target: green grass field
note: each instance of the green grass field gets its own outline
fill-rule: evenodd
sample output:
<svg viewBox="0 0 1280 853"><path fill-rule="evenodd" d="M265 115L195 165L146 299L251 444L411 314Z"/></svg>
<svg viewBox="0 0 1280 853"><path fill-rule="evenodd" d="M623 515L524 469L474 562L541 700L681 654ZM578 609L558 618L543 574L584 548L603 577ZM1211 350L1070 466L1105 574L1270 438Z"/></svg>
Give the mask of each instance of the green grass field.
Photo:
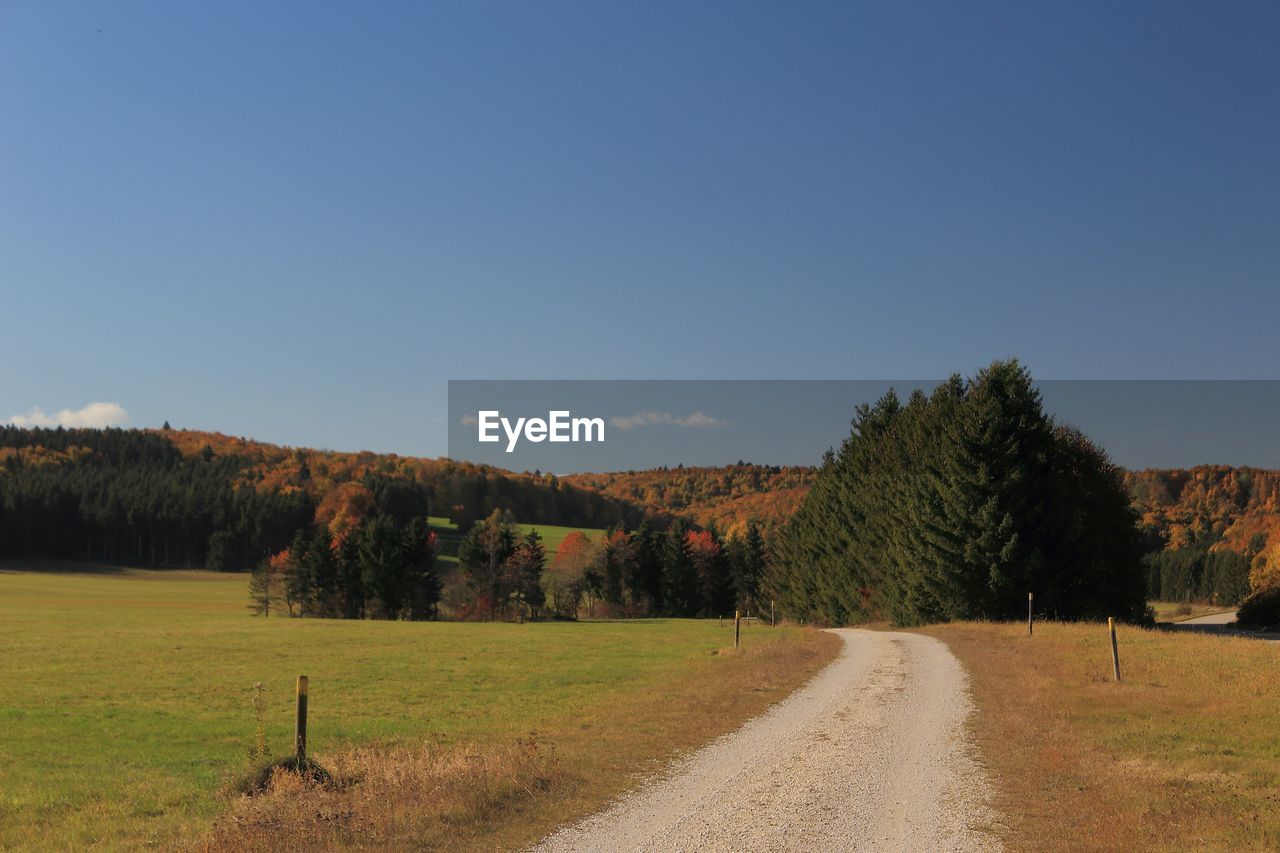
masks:
<svg viewBox="0 0 1280 853"><path fill-rule="evenodd" d="M637 698L711 660L707 652L724 646L728 635L712 621L495 624L364 622L254 617L247 612L246 576L191 572L124 571L95 573L0 571L0 847L55 847L168 845L198 836L227 805L216 796L231 774L245 771L256 725L252 705L254 682L266 684L268 737L275 756L287 752L291 735L294 678L304 672L311 680L310 744L314 754L373 740L408 742L439 734L445 742L502 742L533 730L564 728L589 704Z"/></svg>

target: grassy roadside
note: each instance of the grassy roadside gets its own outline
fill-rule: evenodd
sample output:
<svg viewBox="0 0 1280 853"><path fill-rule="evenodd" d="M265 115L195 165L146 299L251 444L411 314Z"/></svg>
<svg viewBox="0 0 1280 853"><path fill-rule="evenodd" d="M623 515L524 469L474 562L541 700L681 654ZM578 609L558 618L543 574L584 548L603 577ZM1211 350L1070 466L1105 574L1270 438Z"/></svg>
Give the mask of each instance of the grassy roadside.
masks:
<svg viewBox="0 0 1280 853"><path fill-rule="evenodd" d="M292 777L280 777L267 795L238 799L201 847L210 850L269 850L287 846L377 849L522 849L559 826L605 807L610 800L679 755L735 728L802 684L835 656L840 643L834 635L813 630L756 628L747 630L742 654L729 647L705 652L675 672L583 701L572 715L544 722L534 734L512 730L480 742L420 744L344 751L324 762L338 780L335 786L300 784Z"/></svg>
<svg viewBox="0 0 1280 853"><path fill-rule="evenodd" d="M712 654L731 644L731 629L710 621L672 620L522 625L309 620L249 616L245 576L120 570L32 572L0 571L0 849L172 846L202 838L229 808L241 821L224 820L219 827L240 826L257 846L292 846L300 831L324 832L318 846L329 846L353 825L397 848L420 836L485 847L521 841L557 820L591 808L675 751L704 742L777 700L835 654L836 638L812 630L752 628L746 632L746 655ZM350 777L362 777L331 810L311 814L284 838L269 816L273 797L231 803L219 795L229 778L245 771L255 735L254 682L265 684L265 735L276 756L288 750L293 678L300 672L311 676L311 752ZM274 799L281 807L306 802L306 791Z"/></svg>
<svg viewBox="0 0 1280 853"><path fill-rule="evenodd" d="M997 806L1006 819L1004 840L1011 850L1280 849L1280 645L1248 639L1122 628L1118 631L1123 683L1111 681L1109 643L1104 625L1040 623L1030 638L1022 625L961 623L923 629L947 643L968 669L977 709L973 732L998 789Z"/></svg>

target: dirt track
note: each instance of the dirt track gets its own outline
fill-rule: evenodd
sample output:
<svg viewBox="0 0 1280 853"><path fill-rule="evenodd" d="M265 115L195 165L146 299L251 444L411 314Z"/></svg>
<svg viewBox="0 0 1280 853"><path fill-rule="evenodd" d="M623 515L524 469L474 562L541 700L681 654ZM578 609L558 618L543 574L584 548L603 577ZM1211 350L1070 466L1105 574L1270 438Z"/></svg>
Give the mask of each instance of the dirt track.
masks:
<svg viewBox="0 0 1280 853"><path fill-rule="evenodd" d="M620 799L613 807L542 841L538 851L710 850L935 851L998 849L997 841L983 829L992 825L986 780L965 740L963 723L971 710L963 668L941 642L921 635L841 629L844 647L840 657L800 690L762 716L675 765L665 777Z"/></svg>

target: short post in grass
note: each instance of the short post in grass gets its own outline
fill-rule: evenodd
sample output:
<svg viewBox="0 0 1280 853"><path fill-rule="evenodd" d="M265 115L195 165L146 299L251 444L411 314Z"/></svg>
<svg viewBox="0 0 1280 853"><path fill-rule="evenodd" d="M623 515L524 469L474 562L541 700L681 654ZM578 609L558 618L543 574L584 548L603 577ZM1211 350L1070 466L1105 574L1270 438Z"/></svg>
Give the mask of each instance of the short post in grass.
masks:
<svg viewBox="0 0 1280 853"><path fill-rule="evenodd" d="M1114 678L1116 682L1121 681L1120 667L1118 657L1118 649L1114 618L1108 616L1108 625L1110 637Z"/></svg>
<svg viewBox="0 0 1280 853"><path fill-rule="evenodd" d="M1028 613L1027 620L1028 634L1030 637L1033 633L1033 593L1028 591Z"/></svg>
<svg viewBox="0 0 1280 853"><path fill-rule="evenodd" d="M771 627L776 627L775 610L775 601L771 599L771 606L770 610L771 614Z"/></svg>
<svg viewBox="0 0 1280 853"><path fill-rule="evenodd" d="M305 763L306 754L308 692L308 676L299 674L297 681L296 694L295 736L295 754L297 763L300 767Z"/></svg>
<svg viewBox="0 0 1280 853"><path fill-rule="evenodd" d="M739 610L735 610L735 649L739 648L740 643L741 614Z"/></svg>

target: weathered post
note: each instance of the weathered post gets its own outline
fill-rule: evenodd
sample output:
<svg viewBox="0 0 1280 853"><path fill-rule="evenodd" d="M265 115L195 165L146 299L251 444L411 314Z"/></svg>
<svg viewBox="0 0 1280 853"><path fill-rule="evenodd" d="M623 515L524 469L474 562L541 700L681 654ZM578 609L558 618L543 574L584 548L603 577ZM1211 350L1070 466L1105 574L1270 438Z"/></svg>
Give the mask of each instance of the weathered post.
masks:
<svg viewBox="0 0 1280 853"><path fill-rule="evenodd" d="M739 648L740 644L741 615L739 610L735 610L735 649Z"/></svg>
<svg viewBox="0 0 1280 853"><path fill-rule="evenodd" d="M771 599L771 627L776 627L775 610L775 601Z"/></svg>
<svg viewBox="0 0 1280 853"><path fill-rule="evenodd" d="M295 754L297 762L300 767L305 763L306 757L308 692L308 676L300 675L297 680L296 695L295 740Z"/></svg>
<svg viewBox="0 0 1280 853"><path fill-rule="evenodd" d="M1028 613L1027 620L1028 634L1029 636L1033 634L1033 592L1028 592Z"/></svg>
<svg viewBox="0 0 1280 853"><path fill-rule="evenodd" d="M1121 681L1120 667L1118 657L1118 649L1114 619L1113 617L1108 617L1108 623L1112 655L1114 679L1118 682Z"/></svg>

